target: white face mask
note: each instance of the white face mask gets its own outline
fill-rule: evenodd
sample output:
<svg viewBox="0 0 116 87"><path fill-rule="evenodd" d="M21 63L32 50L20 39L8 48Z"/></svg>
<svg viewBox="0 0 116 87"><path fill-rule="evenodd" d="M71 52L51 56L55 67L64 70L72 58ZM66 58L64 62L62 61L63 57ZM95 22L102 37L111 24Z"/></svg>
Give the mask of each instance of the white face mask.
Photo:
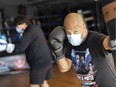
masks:
<svg viewBox="0 0 116 87"><path fill-rule="evenodd" d="M25 31L23 29L16 27L16 31L19 33L23 33Z"/></svg>
<svg viewBox="0 0 116 87"><path fill-rule="evenodd" d="M82 43L83 39L81 39L81 34L74 34L72 35L67 35L68 41L74 46L78 46Z"/></svg>

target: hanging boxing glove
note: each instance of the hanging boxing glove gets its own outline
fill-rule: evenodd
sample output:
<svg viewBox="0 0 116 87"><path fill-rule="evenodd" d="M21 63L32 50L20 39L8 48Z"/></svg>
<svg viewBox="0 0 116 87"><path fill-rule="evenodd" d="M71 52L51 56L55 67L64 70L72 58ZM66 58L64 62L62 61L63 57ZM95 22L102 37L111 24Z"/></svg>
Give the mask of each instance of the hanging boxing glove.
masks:
<svg viewBox="0 0 116 87"><path fill-rule="evenodd" d="M107 29L108 34L110 38L109 40L109 44L112 49L112 52L114 60L115 65L116 67L116 35L115 37L116 33L116 29L115 25L116 21L116 1L114 0L101 0L102 5L102 9L105 22Z"/></svg>

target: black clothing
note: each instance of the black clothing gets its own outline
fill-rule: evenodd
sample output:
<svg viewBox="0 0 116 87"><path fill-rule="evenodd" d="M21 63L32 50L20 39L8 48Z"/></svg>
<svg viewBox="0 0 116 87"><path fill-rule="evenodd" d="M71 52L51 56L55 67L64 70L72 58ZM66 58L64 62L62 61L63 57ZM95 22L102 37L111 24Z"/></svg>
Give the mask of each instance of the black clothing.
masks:
<svg viewBox="0 0 116 87"><path fill-rule="evenodd" d="M103 45L103 41L106 36L103 34L97 32L91 31L90 32L89 30L88 35L84 42L79 46L71 46L73 45L69 44L68 50L66 54L66 57L71 59L73 63L74 67L76 73L78 78L81 80L83 85L87 85L96 84L97 82L98 86L99 87L116 87L116 72L114 68L114 64L113 59L111 53L110 53L104 49Z"/></svg>
<svg viewBox="0 0 116 87"><path fill-rule="evenodd" d="M39 69L36 69L32 70L34 69L30 70L30 84L43 84L44 80L48 80L51 79L52 75L52 71L51 66L47 66L46 68L41 69L37 70Z"/></svg>
<svg viewBox="0 0 116 87"><path fill-rule="evenodd" d="M21 38L20 42L18 43L20 44L16 44L15 48L15 52L24 51L26 55L27 62L29 63L31 69L40 69L47 66L52 64L52 60L49 48L48 49L48 45L44 35L40 27L36 25L29 25L25 30L22 37Z"/></svg>

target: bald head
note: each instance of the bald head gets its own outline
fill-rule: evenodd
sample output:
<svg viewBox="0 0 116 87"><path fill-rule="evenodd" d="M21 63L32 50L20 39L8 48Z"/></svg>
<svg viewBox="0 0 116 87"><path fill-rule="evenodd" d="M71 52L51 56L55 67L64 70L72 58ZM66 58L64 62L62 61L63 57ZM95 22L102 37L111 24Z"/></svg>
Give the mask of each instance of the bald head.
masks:
<svg viewBox="0 0 116 87"><path fill-rule="evenodd" d="M83 18L80 14L76 13L70 13L65 17L64 22L64 29L67 35L77 34L81 34L82 39L83 38L86 38L88 31L84 22Z"/></svg>
<svg viewBox="0 0 116 87"><path fill-rule="evenodd" d="M76 25L82 26L80 25L84 24L84 22L83 18L80 14L76 13L70 13L65 17L64 22L64 27L68 27L69 28Z"/></svg>

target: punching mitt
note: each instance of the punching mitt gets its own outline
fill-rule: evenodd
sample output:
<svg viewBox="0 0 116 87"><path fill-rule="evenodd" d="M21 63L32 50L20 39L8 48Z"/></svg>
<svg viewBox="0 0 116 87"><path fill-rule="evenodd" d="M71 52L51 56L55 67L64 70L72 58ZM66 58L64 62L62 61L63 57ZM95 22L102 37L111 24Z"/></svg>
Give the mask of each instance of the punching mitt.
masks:
<svg viewBox="0 0 116 87"><path fill-rule="evenodd" d="M15 47L15 45L10 43L7 43L5 40L1 39L0 40L0 52L5 51L9 52L7 53L12 53Z"/></svg>
<svg viewBox="0 0 116 87"><path fill-rule="evenodd" d="M65 38L65 34L64 30L62 26L56 26L58 27L54 28L52 32L50 33L49 37L49 41L50 47L52 51L55 55L57 59L60 59L64 57L63 43Z"/></svg>
<svg viewBox="0 0 116 87"><path fill-rule="evenodd" d="M7 42L5 40L1 39L0 40L0 52L5 51L7 47L6 44L7 46Z"/></svg>
<svg viewBox="0 0 116 87"><path fill-rule="evenodd" d="M107 29L108 34L110 38L110 45L112 49L112 52L114 60L115 65L116 67L116 26L115 28L116 24L115 25L116 21L116 1L114 0L101 0L102 5L102 9L105 22Z"/></svg>

